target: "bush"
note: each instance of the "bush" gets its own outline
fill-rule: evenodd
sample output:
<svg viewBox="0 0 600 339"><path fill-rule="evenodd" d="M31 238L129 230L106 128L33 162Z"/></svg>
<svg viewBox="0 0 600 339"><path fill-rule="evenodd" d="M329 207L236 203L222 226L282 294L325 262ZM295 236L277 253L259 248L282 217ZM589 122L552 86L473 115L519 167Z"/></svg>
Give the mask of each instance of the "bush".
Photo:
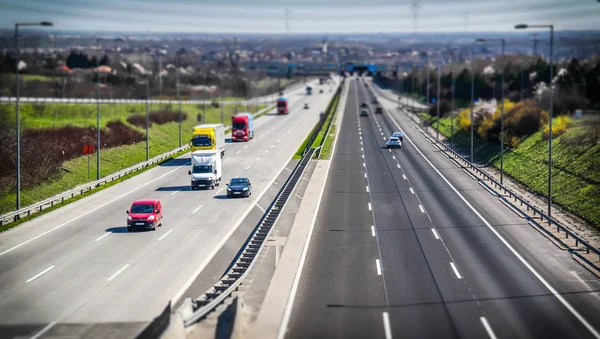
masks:
<svg viewBox="0 0 600 339"><path fill-rule="evenodd" d="M556 123L553 124L552 129L553 138L562 135L567 129L570 122L570 118L567 116L560 116L559 118L558 116ZM543 135L544 139L548 139L549 137L549 127L547 124L544 128Z"/></svg>
<svg viewBox="0 0 600 339"><path fill-rule="evenodd" d="M146 117L142 115L138 114L134 114L136 115L131 115L127 117L127 122L137 127L144 128L146 127ZM152 125L150 121L149 124L150 127Z"/></svg>
<svg viewBox="0 0 600 339"><path fill-rule="evenodd" d="M149 119L150 121L159 125L162 125L166 123L173 122L178 122L179 120L179 112L171 111L157 111L155 112L150 112L149 115ZM184 120L188 117L186 113L182 113L182 120Z"/></svg>
<svg viewBox="0 0 600 339"><path fill-rule="evenodd" d="M216 101L213 100L211 103L211 106L214 108L218 108L220 107L220 103Z"/></svg>
<svg viewBox="0 0 600 339"><path fill-rule="evenodd" d="M458 120L459 128L465 130L469 130L471 126L471 122L470 115L471 111L469 107L465 109L461 110L458 116Z"/></svg>
<svg viewBox="0 0 600 339"><path fill-rule="evenodd" d="M509 131L511 136L516 136L520 138L536 133L548 120L548 113L542 109L531 100L526 100L513 106L512 109L507 112L505 119L505 130Z"/></svg>

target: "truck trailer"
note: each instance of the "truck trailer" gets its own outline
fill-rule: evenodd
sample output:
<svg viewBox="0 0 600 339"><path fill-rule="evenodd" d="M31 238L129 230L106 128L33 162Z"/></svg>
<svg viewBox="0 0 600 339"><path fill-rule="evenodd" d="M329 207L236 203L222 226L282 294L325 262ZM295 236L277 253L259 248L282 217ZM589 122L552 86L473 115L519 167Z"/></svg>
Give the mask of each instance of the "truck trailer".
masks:
<svg viewBox="0 0 600 339"><path fill-rule="evenodd" d="M225 153L225 129L223 124L201 124L203 125L198 125L193 128L193 135L191 141L191 146L192 152L200 150L216 150L220 151L222 158Z"/></svg>
<svg viewBox="0 0 600 339"><path fill-rule="evenodd" d="M232 128L231 133L231 138L233 142L238 141L248 141L254 137L254 123L252 114L248 113L239 113L231 117L232 119L231 124Z"/></svg>
<svg viewBox="0 0 600 339"><path fill-rule="evenodd" d="M191 153L191 170L188 172L191 177L191 184L192 190L199 188L207 188L214 189L215 186L219 186L222 176L221 156L219 155L219 151L213 150L199 150Z"/></svg>

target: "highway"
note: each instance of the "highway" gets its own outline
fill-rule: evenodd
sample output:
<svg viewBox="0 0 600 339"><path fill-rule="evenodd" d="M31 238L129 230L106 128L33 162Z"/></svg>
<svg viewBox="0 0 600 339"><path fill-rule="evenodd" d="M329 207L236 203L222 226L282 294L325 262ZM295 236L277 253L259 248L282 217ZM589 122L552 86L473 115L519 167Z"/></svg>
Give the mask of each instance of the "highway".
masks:
<svg viewBox="0 0 600 339"><path fill-rule="evenodd" d="M431 146L396 108L396 103L380 98L387 113L358 117L360 101L371 102L372 94L362 81L351 80L345 114L312 238L292 308L285 338L600 338L600 281L544 237ZM385 138L401 129L406 135L401 151L385 149Z"/></svg>
<svg viewBox="0 0 600 339"><path fill-rule="evenodd" d="M0 338L30 337L40 333L51 336L53 332L74 337L86 337L94 335L79 328L75 324L103 324L109 329L116 330L131 326L117 337L133 336L149 321L159 314L170 300L179 300L196 277L215 255L279 174L318 120L320 112L324 111L333 93L329 92L307 96L300 90L287 94L291 107L289 116L278 116L271 112L255 121L255 138L251 142L227 144L223 165L223 183L212 191L191 191L189 172L190 154L172 160L123 182L41 216L15 228L0 234ZM127 233L125 212L135 199L156 198L161 200L164 213L163 225L154 232ZM236 175L249 177L253 185L253 195L248 199L226 199L225 183ZM305 102L311 103L311 109L302 108Z"/></svg>

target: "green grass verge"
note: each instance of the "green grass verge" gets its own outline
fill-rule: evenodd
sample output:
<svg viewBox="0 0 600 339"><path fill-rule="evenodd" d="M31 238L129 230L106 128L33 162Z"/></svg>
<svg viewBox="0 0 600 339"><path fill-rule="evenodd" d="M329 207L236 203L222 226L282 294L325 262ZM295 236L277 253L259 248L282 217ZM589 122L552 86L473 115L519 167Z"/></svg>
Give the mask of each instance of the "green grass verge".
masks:
<svg viewBox="0 0 600 339"><path fill-rule="evenodd" d="M341 96L337 95L333 98L333 105L329 108L329 112L322 128L317 135L311 147L315 148L322 144L324 138L330 121L334 118L334 114L332 114L336 111L339 101L340 97Z"/></svg>
<svg viewBox="0 0 600 339"><path fill-rule="evenodd" d="M128 179L158 166L170 160L189 152L189 150L185 150L177 153L168 158L167 158L162 161L149 166L121 177L96 188L92 189L74 197L64 201L65 202L58 203L41 211L20 219L14 222L0 226L0 233L17 226L23 223L52 211L56 209L77 201L102 190L115 185Z"/></svg>
<svg viewBox="0 0 600 339"><path fill-rule="evenodd" d="M330 159L332 154L335 135L337 126L336 126L335 122L331 124L330 132L326 139L320 154L320 159L325 160Z"/></svg>
<svg viewBox="0 0 600 339"><path fill-rule="evenodd" d="M56 179L47 181L44 185L21 188L21 206L28 206L88 182L88 163L87 156L82 156L63 163L62 167L64 170ZM128 145L101 150L101 176L103 177L146 160L145 153L145 141L134 145ZM149 131L149 157L151 158L179 147L179 125L176 121L161 125L153 124ZM182 132L183 145L191 139L191 128L199 123L195 120L197 114L188 114L187 119L182 122ZM0 197L0 213L6 213L14 210L16 203L16 194L12 192ZM207 107L207 122L220 122L220 109ZM46 123L54 121L42 115L38 121L30 116L28 119L31 125L48 127ZM92 154L90 166L91 180L96 180L96 157ZM95 118L80 119L82 120L73 119L81 126L89 126L95 124ZM66 111L73 117L80 115L84 116L86 113L79 112L74 108L81 105L70 105ZM53 123L56 127L68 125L70 121L64 117L60 117ZM225 122L230 121L233 109L225 111ZM118 114L123 114L122 119L126 122L125 108L121 108ZM102 118L103 124L114 119ZM131 126L144 134L145 130ZM130 107L143 106L129 104ZM88 106L81 109L87 110ZM177 106L170 109L178 109ZM120 115L112 115L114 118Z"/></svg>
<svg viewBox="0 0 600 339"><path fill-rule="evenodd" d="M600 144L592 145L571 145L563 141L583 133L585 128L585 122L579 122L568 128L566 132L553 140L553 177L552 181L553 189L553 201L586 220L600 229L600 171ZM504 170L506 174L524 185L534 192L543 196L547 196L548 163L548 141L543 139L541 131L522 140L515 149L505 151L504 162ZM495 167L500 169L499 143L489 143L480 139L476 136L474 140L474 156L479 163L488 163ZM455 130L454 139L455 147L465 153L470 150L470 132L462 130ZM442 118L440 122L440 133L450 137L450 118ZM436 125L436 118L430 118L430 125L433 129Z"/></svg>

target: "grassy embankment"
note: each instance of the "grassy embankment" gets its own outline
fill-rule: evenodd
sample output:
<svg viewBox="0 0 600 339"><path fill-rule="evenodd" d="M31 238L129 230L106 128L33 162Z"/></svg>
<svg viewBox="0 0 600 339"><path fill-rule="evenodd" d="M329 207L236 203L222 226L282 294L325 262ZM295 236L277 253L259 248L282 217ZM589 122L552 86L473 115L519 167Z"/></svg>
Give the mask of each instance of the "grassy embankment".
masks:
<svg viewBox="0 0 600 339"><path fill-rule="evenodd" d="M85 104L47 104L41 105L21 104L22 129L43 128L57 128L69 125L84 127L91 127L96 125L96 106ZM26 206L42 200L74 187L88 182L88 164L87 155L63 162L62 171L56 179L34 187L23 187L21 193L21 205ZM145 142L106 149L101 150L101 175L105 176L145 160ZM171 122L162 125L154 124L149 128L149 156L153 157L177 148L179 144L179 122ZM145 104L116 104L101 106L101 126L105 126L110 121L120 120L129 127L145 134L145 129L127 123L127 117L133 114L145 114ZM199 124L196 119L197 114L202 112L202 105L182 105L182 111L188 114L182 124L183 138L184 145L191 137L192 126ZM16 196L13 192L0 198L0 213L4 213L14 210ZM221 122L221 109L207 105L205 122ZM150 106L150 111L157 111L161 110L178 111L178 105L162 105L156 104ZM224 120L226 125L234 113L235 105L224 105ZM92 180L95 180L96 166L95 155L92 155L90 170ZM43 151L43 145L40 145L40 151ZM14 112L11 106L8 111ZM258 106L259 110L264 107Z"/></svg>
<svg viewBox="0 0 600 339"><path fill-rule="evenodd" d="M593 145L589 143L578 144L568 141L584 134L586 130L586 119L572 123L565 133L553 139L552 147L553 157L553 202L557 203L598 227L600 227L600 172L600 144ZM515 149L505 151L504 168L506 174L520 182L534 192L543 196L547 196L548 160L548 141L544 139L541 131L522 140ZM491 144L480 139L476 135L474 143L474 156L479 163L490 164L497 168L500 168L499 143ZM465 154L470 151L470 133L463 130L458 130L458 120L455 120L454 146ZM447 117L440 119L440 133L447 137L451 135L451 119ZM434 131L437 126L437 118L431 116L428 120L430 126ZM558 119L553 119L555 126Z"/></svg>

